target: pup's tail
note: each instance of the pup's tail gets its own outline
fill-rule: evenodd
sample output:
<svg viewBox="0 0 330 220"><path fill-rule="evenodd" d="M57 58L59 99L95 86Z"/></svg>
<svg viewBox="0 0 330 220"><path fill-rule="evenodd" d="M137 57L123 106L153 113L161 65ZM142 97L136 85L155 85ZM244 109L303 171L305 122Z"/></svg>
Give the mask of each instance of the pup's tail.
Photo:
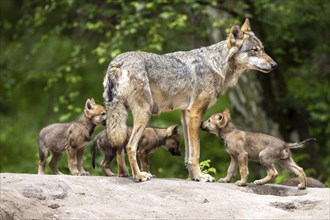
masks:
<svg viewBox="0 0 330 220"><path fill-rule="evenodd" d="M105 99L105 103L107 114L107 134L109 141L110 145L116 147L121 147L125 143L127 132L127 126L126 122L128 117L127 110L124 104L124 101L119 93L118 88L118 80L122 75L121 69L119 65L115 66L110 64L106 74L104 80L103 84L104 88L103 98Z"/></svg>
<svg viewBox="0 0 330 220"><path fill-rule="evenodd" d="M97 152L97 140L95 139L92 146L92 166L94 170L95 168L95 160Z"/></svg>
<svg viewBox="0 0 330 220"><path fill-rule="evenodd" d="M311 138L307 139L303 141L295 143L288 143L287 146L288 147L292 149L296 148L300 148L306 143L313 140L317 140L314 138Z"/></svg>

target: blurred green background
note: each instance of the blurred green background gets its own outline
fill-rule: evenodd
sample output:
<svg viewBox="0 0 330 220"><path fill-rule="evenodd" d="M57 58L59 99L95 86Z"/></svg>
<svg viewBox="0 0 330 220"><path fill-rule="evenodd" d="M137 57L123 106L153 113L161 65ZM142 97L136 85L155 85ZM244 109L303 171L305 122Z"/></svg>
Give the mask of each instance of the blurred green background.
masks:
<svg viewBox="0 0 330 220"><path fill-rule="evenodd" d="M39 131L48 124L75 120L80 116L86 99L93 97L97 103L103 103L103 78L108 64L114 56L125 51L142 50L161 54L181 50L189 50L203 46L207 46L225 39L230 27L235 24L242 24L245 18L249 18L253 30L263 43L266 51L279 65L278 69L266 74L251 71L243 74L237 85L220 98L216 104L206 112L204 120L213 113L221 111L226 107L230 108L233 120L237 125L253 130L278 136L289 142L293 142L314 136L317 141L293 152L295 161L304 168L308 176L316 178L330 186L330 139L330 96L329 92L330 70L329 66L330 38L329 32L330 22L330 2L325 0L220 0L160 0L150 1L96 0L91 1L83 0L0 0L1 49L0 54L1 75L0 82L1 156L0 172L36 173L38 161L37 140ZM219 139L205 132L201 132L201 160L205 166L204 170L217 178L225 176L230 158ZM184 165L184 157L173 157L161 147L151 155L151 172L159 177L188 178L188 173ZM150 124L159 127L166 127L180 122L180 112L174 111L153 117ZM103 175L99 166L94 171L91 166L91 146L85 150L85 169L96 175ZM250 181L265 175L261 165L250 163ZM281 182L295 175L279 168L281 174L274 182ZM60 161L60 170L68 174L66 155ZM101 153L98 153L97 164L102 160ZM181 149L184 156L184 145L182 137ZM116 171L115 162L111 169ZM102 129L98 127L94 135ZM47 173L51 172L47 166Z"/></svg>

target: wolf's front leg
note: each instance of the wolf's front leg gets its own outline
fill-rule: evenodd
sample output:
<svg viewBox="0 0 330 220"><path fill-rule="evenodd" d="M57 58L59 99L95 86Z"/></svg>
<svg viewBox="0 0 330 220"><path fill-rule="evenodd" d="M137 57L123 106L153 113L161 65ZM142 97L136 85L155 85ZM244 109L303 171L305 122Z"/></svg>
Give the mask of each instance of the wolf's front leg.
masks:
<svg viewBox="0 0 330 220"><path fill-rule="evenodd" d="M76 148L75 150L72 146L68 146L66 150L67 151L68 161L68 167L70 171L71 174L74 175L79 175L79 170L77 168L77 163L76 152Z"/></svg>
<svg viewBox="0 0 330 220"><path fill-rule="evenodd" d="M84 170L83 165L83 164L84 148L80 148L82 149L77 150L77 168L79 172L79 175L85 176L89 176L92 175L88 172Z"/></svg>
<svg viewBox="0 0 330 220"><path fill-rule="evenodd" d="M200 169L199 163L200 155L200 131L201 119L204 111L203 112L199 109L195 110L186 110L184 116L185 114L185 121L187 129L186 128L187 135L188 143L185 143L186 149L189 152L186 159L187 168L188 168L191 178L196 181L210 182L214 182L214 178L208 174L203 174Z"/></svg>
<svg viewBox="0 0 330 220"><path fill-rule="evenodd" d="M232 155L231 156L231 161L227 171L227 176L224 178L220 178L218 181L218 182L223 183L227 183L231 181L232 179L236 174L236 173L238 166L238 162L237 158Z"/></svg>
<svg viewBox="0 0 330 220"><path fill-rule="evenodd" d="M249 173L248 168L248 153L244 151L245 152L241 152L238 157L239 168L241 177L241 180L236 181L236 183L235 184L239 186L246 186L248 178Z"/></svg>

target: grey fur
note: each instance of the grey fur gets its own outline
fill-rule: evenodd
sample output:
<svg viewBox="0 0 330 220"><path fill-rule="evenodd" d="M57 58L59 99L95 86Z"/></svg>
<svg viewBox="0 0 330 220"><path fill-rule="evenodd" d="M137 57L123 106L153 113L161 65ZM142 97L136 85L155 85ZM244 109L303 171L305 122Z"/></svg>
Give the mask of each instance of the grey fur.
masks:
<svg viewBox="0 0 330 220"><path fill-rule="evenodd" d="M79 120L73 122L52 124L47 126L41 130L38 139L39 161L38 174L45 174L45 164L50 152L52 152L53 156L49 164L51 169L54 174L63 174L57 169L57 164L62 157L62 153L66 150L68 154L68 166L72 175L88 175L90 174L83 169L83 159L84 149L88 144L95 127L99 125L105 125L106 116L104 107L96 104L93 99L87 99L85 106L84 113Z"/></svg>
<svg viewBox="0 0 330 220"><path fill-rule="evenodd" d="M287 143L275 137L266 134L244 131L238 128L231 122L229 110L227 108L224 112L211 115L209 119L201 124L201 128L204 130L216 135L223 140L226 150L231 156L231 160L226 177L219 179L219 182L230 182L235 175L238 165L242 179L235 183L240 186L244 186L246 185L249 172L248 169L248 160L257 161L261 163L267 170L267 176L263 179L254 181L254 183L260 185L268 183L277 177L278 173L273 164L278 161L281 165L296 174L299 178L300 182L298 186L299 189L305 189L307 182L306 176L303 169L296 164L292 159L290 149L301 147L307 142L316 139L312 138L296 143Z"/></svg>
<svg viewBox="0 0 330 220"><path fill-rule="evenodd" d="M136 149L140 138L152 114L157 114L161 112L177 109L181 110L181 118L184 130L186 150L185 161L192 179L200 181L211 181L215 180L209 175L201 173L199 166L199 127L201 119L207 108L214 104L220 94L224 93L229 88L235 85L243 70L252 69L268 72L275 68L277 64L264 52L262 44L250 30L249 23L247 19L240 30L237 25L233 26L227 40L210 46L188 51L183 51L160 55L144 52L129 52L118 55L110 63L104 79L104 98L108 116L107 121L107 128L109 140L112 145L120 148L125 140L126 131L127 109L131 110L133 114L134 125L133 132L127 146L127 152L135 181L145 181L151 178L149 174L141 173L136 161ZM124 168L124 162L118 165Z"/></svg>
<svg viewBox="0 0 330 220"><path fill-rule="evenodd" d="M178 125L174 125L167 128L157 128L147 127L144 132L139 142L137 150L138 161L142 171L147 172L151 174L150 169L149 156L153 151L162 146L174 156L181 156L180 145L180 133ZM95 169L95 161L96 153L97 149L100 149L104 155L104 158L100 164L100 166L105 174L105 175L110 176L114 176L116 175L110 171L109 167L116 154L117 148L110 145L108 139L106 130L103 130L94 138L93 147L92 165ZM133 127L128 126L126 139L125 144L127 144L132 132ZM128 173L124 173L120 176L128 176Z"/></svg>

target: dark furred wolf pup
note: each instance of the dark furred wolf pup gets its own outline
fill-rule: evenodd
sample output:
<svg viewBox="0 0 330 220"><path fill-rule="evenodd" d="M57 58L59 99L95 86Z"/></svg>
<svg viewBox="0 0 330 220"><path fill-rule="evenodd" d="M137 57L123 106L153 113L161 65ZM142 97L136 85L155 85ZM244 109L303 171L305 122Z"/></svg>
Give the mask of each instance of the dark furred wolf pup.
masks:
<svg viewBox="0 0 330 220"><path fill-rule="evenodd" d="M180 133L178 125L174 125L167 128L155 128L147 127L144 132L139 142L137 150L137 158L142 171L146 172L151 174L150 169L149 159L149 155L158 147L163 146L167 150L174 156L181 156L180 145ZM109 144L106 130L101 132L94 138L92 162L93 168L95 168L95 163L96 151L98 147L104 155L104 158L100 165L105 175L110 176L115 176L115 174L110 171L109 166L114 157L115 157L117 148L115 148ZM132 127L128 127L127 132L127 139L125 143L126 145L131 134L132 132ZM129 176L127 170L122 170L120 173L121 176Z"/></svg>
<svg viewBox="0 0 330 220"><path fill-rule="evenodd" d="M177 109L181 110L181 121L183 126L185 146L185 163L192 179L198 181L215 181L212 176L202 173L199 166L200 150L200 126L203 116L207 109L215 103L218 97L231 87L235 85L242 72L249 69L256 70L267 73L276 68L277 64L265 53L263 45L250 29L249 21L247 19L241 28L236 24L232 27L227 39L216 44L189 51L182 51L160 55L144 52L129 52L117 55L110 63L103 81L104 89L103 95L107 111L107 130L110 144L117 148L117 155L118 165L122 167L126 166L123 159L124 154L123 145L126 141L127 127L126 121L128 116L127 109L131 110L133 117L133 131L126 147L134 181L148 181L152 176L145 172L141 172L136 159L137 146L152 114L157 114L161 112Z"/></svg>
<svg viewBox="0 0 330 220"><path fill-rule="evenodd" d="M88 144L95 127L99 125L105 125L106 119L106 113L104 107L95 103L94 99L87 99L85 106L84 113L79 120L73 122L53 124L47 126L40 131L38 142L39 154L39 161L38 174L45 174L45 164L50 152L52 152L53 156L49 164L51 169L54 174L63 174L57 169L57 164L62 156L62 154L66 149L68 157L68 166L72 175L90 175L90 173L85 171L83 167L83 161L84 149Z"/></svg>
<svg viewBox="0 0 330 220"><path fill-rule="evenodd" d="M240 171L241 179L235 183L240 186L245 186L247 182L249 172L248 169L248 159L259 162L267 169L267 176L264 178L259 180L255 180L254 183L260 185L268 183L277 177L278 173L273 164L278 161L281 165L294 173L298 176L300 182L298 186L299 189L305 189L307 182L306 176L303 169L294 162L291 156L290 149L302 147L306 142L316 139L311 138L298 143L287 143L279 139L269 135L245 131L239 129L231 122L229 110L227 109L220 113L216 113L210 116L208 120L202 123L201 129L216 135L221 138L224 143L226 151L231 155L231 161L228 169L227 176L223 179L219 179L219 182L230 182L235 175L238 165Z"/></svg>

